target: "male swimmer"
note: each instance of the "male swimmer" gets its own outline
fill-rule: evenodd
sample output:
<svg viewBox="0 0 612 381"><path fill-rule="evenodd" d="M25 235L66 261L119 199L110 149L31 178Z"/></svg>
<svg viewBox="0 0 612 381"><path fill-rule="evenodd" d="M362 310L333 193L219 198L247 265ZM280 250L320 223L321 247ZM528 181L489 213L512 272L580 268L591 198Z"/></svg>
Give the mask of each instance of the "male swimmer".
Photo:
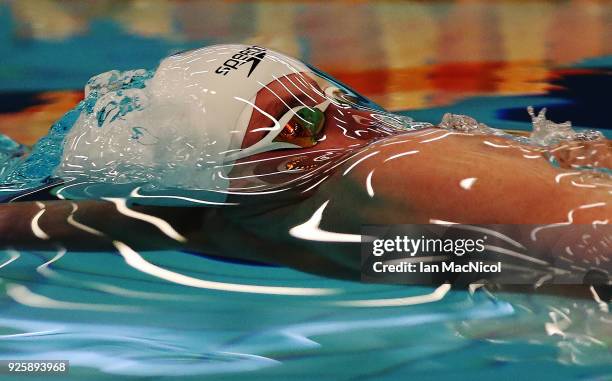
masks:
<svg viewBox="0 0 612 381"><path fill-rule="evenodd" d="M164 59L142 93L131 94L141 98L140 106L118 113L121 84L110 84L97 101L92 116L81 116L64 139L62 159L54 175L73 181L92 178L108 181L130 165L138 165L138 172L125 172L122 181L147 172L163 198L163 189L187 188L221 196L198 207L148 206L146 197L130 198L131 205L119 199L21 201L0 205L0 235L3 247L42 248L58 245L78 250L109 249L122 242L134 249L183 248L221 256L283 264L310 272L338 277L359 278L358 235L363 224L426 224L440 222L471 224L533 224L552 225L527 251L545 251L547 255L561 255L553 245L566 235L576 262L609 261L609 232L596 229L612 218L610 174L588 168L612 169L611 143L602 137L574 136L543 146L470 125L461 118L439 127L413 123L376 107L347 88L298 61L262 47L241 45L219 45L181 53ZM573 225L582 225L579 235L588 234L589 243L578 242ZM142 195L136 185L132 196Z"/></svg>

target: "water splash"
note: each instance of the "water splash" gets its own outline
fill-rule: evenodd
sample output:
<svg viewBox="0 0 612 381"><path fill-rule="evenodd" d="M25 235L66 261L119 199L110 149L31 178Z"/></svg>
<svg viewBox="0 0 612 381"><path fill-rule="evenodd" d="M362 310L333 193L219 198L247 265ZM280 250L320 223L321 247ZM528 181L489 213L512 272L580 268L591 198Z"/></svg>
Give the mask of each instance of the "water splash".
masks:
<svg viewBox="0 0 612 381"><path fill-rule="evenodd" d="M47 135L40 139L32 148L28 156L18 154L18 158L8 162L0 160L0 167L5 168L4 174L0 176L0 183L12 185L21 188L30 188L42 185L51 181L55 171L62 162L62 156L64 152L66 138L76 124L88 116L96 116L95 107L99 100L111 93L120 93L127 90L143 88L153 73L140 70L135 71L123 72L113 71L99 75L89 80L85 88L86 97L76 107L65 114L62 118L52 125ZM124 105L124 114L131 108ZM5 140L9 139L0 135L0 139Z"/></svg>
<svg viewBox="0 0 612 381"><path fill-rule="evenodd" d="M546 118L546 108L541 109L536 115L532 106L528 106L527 112L532 118L532 132L527 136L515 135L488 126L467 115L445 113L438 127L472 135L485 135L500 136L525 146L534 148L534 152L541 152L551 165L562 168L585 170L581 175L586 178L601 177L608 178L610 174L610 163L612 163L612 153L608 147L606 138L600 131L594 130L575 131L570 121L557 123ZM536 158L540 155L532 157Z"/></svg>
<svg viewBox="0 0 612 381"><path fill-rule="evenodd" d="M23 158L29 153L29 149L25 146L16 142L4 135L0 134L0 183L3 182L2 179L7 176L8 173L12 172L22 158Z"/></svg>
<svg viewBox="0 0 612 381"><path fill-rule="evenodd" d="M527 111L532 120L532 130L528 137L509 134L501 130L490 127L469 116L460 114L445 113L441 121L438 125L439 127L459 132L477 135L492 135L503 136L521 143L535 146L552 147L567 142L582 142L605 141L605 138L601 132L596 130L589 130L578 132L573 129L571 121L567 121L562 123L557 123L546 118L546 108L543 108L535 115L533 106L528 106Z"/></svg>
<svg viewBox="0 0 612 381"><path fill-rule="evenodd" d="M571 121L566 121L562 123L556 123L546 118L546 113L547 109L543 108L535 115L533 107L529 106L527 110L532 120L533 129L530 135L530 139L533 143L545 146L550 146L569 141L593 141L605 139L601 132L594 130L589 130L582 132L577 132L573 130Z"/></svg>

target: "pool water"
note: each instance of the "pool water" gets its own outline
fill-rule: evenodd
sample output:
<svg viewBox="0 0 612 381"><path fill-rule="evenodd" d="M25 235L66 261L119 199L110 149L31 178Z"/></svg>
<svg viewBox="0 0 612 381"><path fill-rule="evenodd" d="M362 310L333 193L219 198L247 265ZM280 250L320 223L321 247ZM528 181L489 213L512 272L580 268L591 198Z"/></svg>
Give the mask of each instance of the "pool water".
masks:
<svg viewBox="0 0 612 381"><path fill-rule="evenodd" d="M70 359L70 379L108 379L110 374L125 379L308 380L371 380L468 378L473 380L508 379L609 379L612 372L612 320L607 302L562 296L498 293L475 287L465 290L366 284L320 277L284 267L220 259L182 251L110 252L78 252L55 248L42 251L18 251L3 247L0 253L0 359ZM0 90L5 101L0 116L0 131L28 145L43 135L46 128L79 100L78 90L89 76L113 68L154 67L154 62L168 53L229 38L244 39L258 26L243 24L221 38L214 24L195 38L201 20L187 18L192 2L172 2L149 9L118 9L103 5L89 12L55 2L0 5L0 43L14 53L0 65ZM397 61L378 63L379 67L357 67L346 70L321 56L317 48L328 45L309 29L298 40L297 55L319 65L360 90L350 79L361 76L365 94L414 119L436 123L444 112L464 113L495 127L519 130L530 129L526 106L547 107L555 120L570 120L579 128L595 128L612 137L605 106L612 57L602 48L581 52L568 40L560 45L577 54L569 58L552 55L552 61L524 62L507 57L480 57L482 65L472 63L450 68L445 57L416 56L423 60L397 68ZM508 60L507 71L499 71L485 84L462 83L440 84L451 69L468 81L474 68L487 68L486 60ZM430 33L428 22L437 22L447 13L462 14L468 7L453 4L423 5L408 3L397 6L397 12L429 14L433 19L420 26ZM368 52L397 40L384 25L395 22L393 8L370 5L380 17L374 28L382 29L386 44L375 45L372 41L352 58L370 62ZM240 14L258 7L265 13L271 8L240 3L233 6L219 5L217 13ZM426 85L400 79L422 70L439 78ZM338 12L319 4L283 4L288 10ZM521 3L508 2L491 8L501 16L514 13ZM44 21L47 14L63 17L65 29L49 27ZM149 15L158 29L137 23L132 13ZM573 11L573 2L563 5L550 5L559 16ZM398 93L396 84L425 86L414 92ZM47 34L22 27L33 17ZM382 90L375 85L382 70L390 80ZM362 17L368 6L360 5L351 10L352 17ZM97 43L95 51L80 57L74 52ZM162 29L163 20L174 20L181 29ZM138 50L138 58L117 53L126 48ZM514 73L515 82L496 74ZM284 40L278 43L290 51L293 45ZM532 70L533 78L525 80L524 70ZM598 3L585 2L596 13ZM67 67L56 64L68 61Z"/></svg>
<svg viewBox="0 0 612 381"><path fill-rule="evenodd" d="M287 268L223 262L188 253L166 251L141 253L147 261L171 272L197 280L215 282L214 287L206 284L187 286L139 272L114 253L15 252L6 250L3 254L2 285L4 295L2 310L0 352L4 358L37 359L70 359L72 378L107 379L109 374L133 377L193 377L200 380L203 375L214 375L213 379L241 380L245 378L267 380L306 379L397 379L408 373L419 379L437 379L459 375L476 379L488 379L501 372L518 377L582 377L587 373L591 379L605 378L611 371L609 353L611 322L606 305L562 297L492 294L484 290L452 291L422 287L382 286L333 280L305 274ZM278 295L275 286L304 291L305 295ZM224 291L235 285L245 285L244 292ZM357 302L365 300L377 302L366 308ZM329 293L325 295L307 295L314 290ZM264 291L247 285L273 287ZM397 307L384 306L394 299Z"/></svg>

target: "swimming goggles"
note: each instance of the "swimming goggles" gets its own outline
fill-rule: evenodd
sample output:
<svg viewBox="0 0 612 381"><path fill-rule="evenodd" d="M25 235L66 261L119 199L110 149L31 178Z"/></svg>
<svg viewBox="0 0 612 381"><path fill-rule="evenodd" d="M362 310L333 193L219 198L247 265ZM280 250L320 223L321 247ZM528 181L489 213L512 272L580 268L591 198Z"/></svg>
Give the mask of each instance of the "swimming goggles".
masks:
<svg viewBox="0 0 612 381"><path fill-rule="evenodd" d="M254 129L250 132L265 131L270 131L264 138L251 146L233 153L228 154L224 159L228 161L235 161L256 154L273 150L292 148L307 148L316 145L318 140L322 137L325 123L325 112L331 102L326 96L326 100L312 107L304 105L298 106L291 109L287 112L278 120L274 119L274 126Z"/></svg>

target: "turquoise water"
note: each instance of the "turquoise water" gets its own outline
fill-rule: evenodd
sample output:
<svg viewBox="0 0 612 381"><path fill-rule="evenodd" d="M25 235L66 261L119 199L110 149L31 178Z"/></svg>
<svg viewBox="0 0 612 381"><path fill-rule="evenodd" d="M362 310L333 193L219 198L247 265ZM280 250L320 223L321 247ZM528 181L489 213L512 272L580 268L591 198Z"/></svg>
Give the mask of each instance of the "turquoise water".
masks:
<svg viewBox="0 0 612 381"><path fill-rule="evenodd" d="M140 253L150 262L176 273L229 286L235 284L291 287L303 290L324 289L331 294L318 296L290 296L268 293L232 292L185 286L144 274L126 264L120 256L112 253L15 252L6 250L2 255L2 315L0 319L0 358L70 359L72 378L107 379L110 374L127 378L181 378L233 380L255 379L259 380L316 379L326 380L397 379L409 374L418 379L436 379L459 376L485 380L497 375L546 378L607 379L612 369L608 350L611 324L607 311L592 301L558 297L515 295L493 295L483 290L438 292L440 300L427 302L418 295L432 295L432 288L370 285L326 279L285 268L223 262L183 252L167 251ZM347 301L399 299L404 305L393 307L357 307Z"/></svg>

